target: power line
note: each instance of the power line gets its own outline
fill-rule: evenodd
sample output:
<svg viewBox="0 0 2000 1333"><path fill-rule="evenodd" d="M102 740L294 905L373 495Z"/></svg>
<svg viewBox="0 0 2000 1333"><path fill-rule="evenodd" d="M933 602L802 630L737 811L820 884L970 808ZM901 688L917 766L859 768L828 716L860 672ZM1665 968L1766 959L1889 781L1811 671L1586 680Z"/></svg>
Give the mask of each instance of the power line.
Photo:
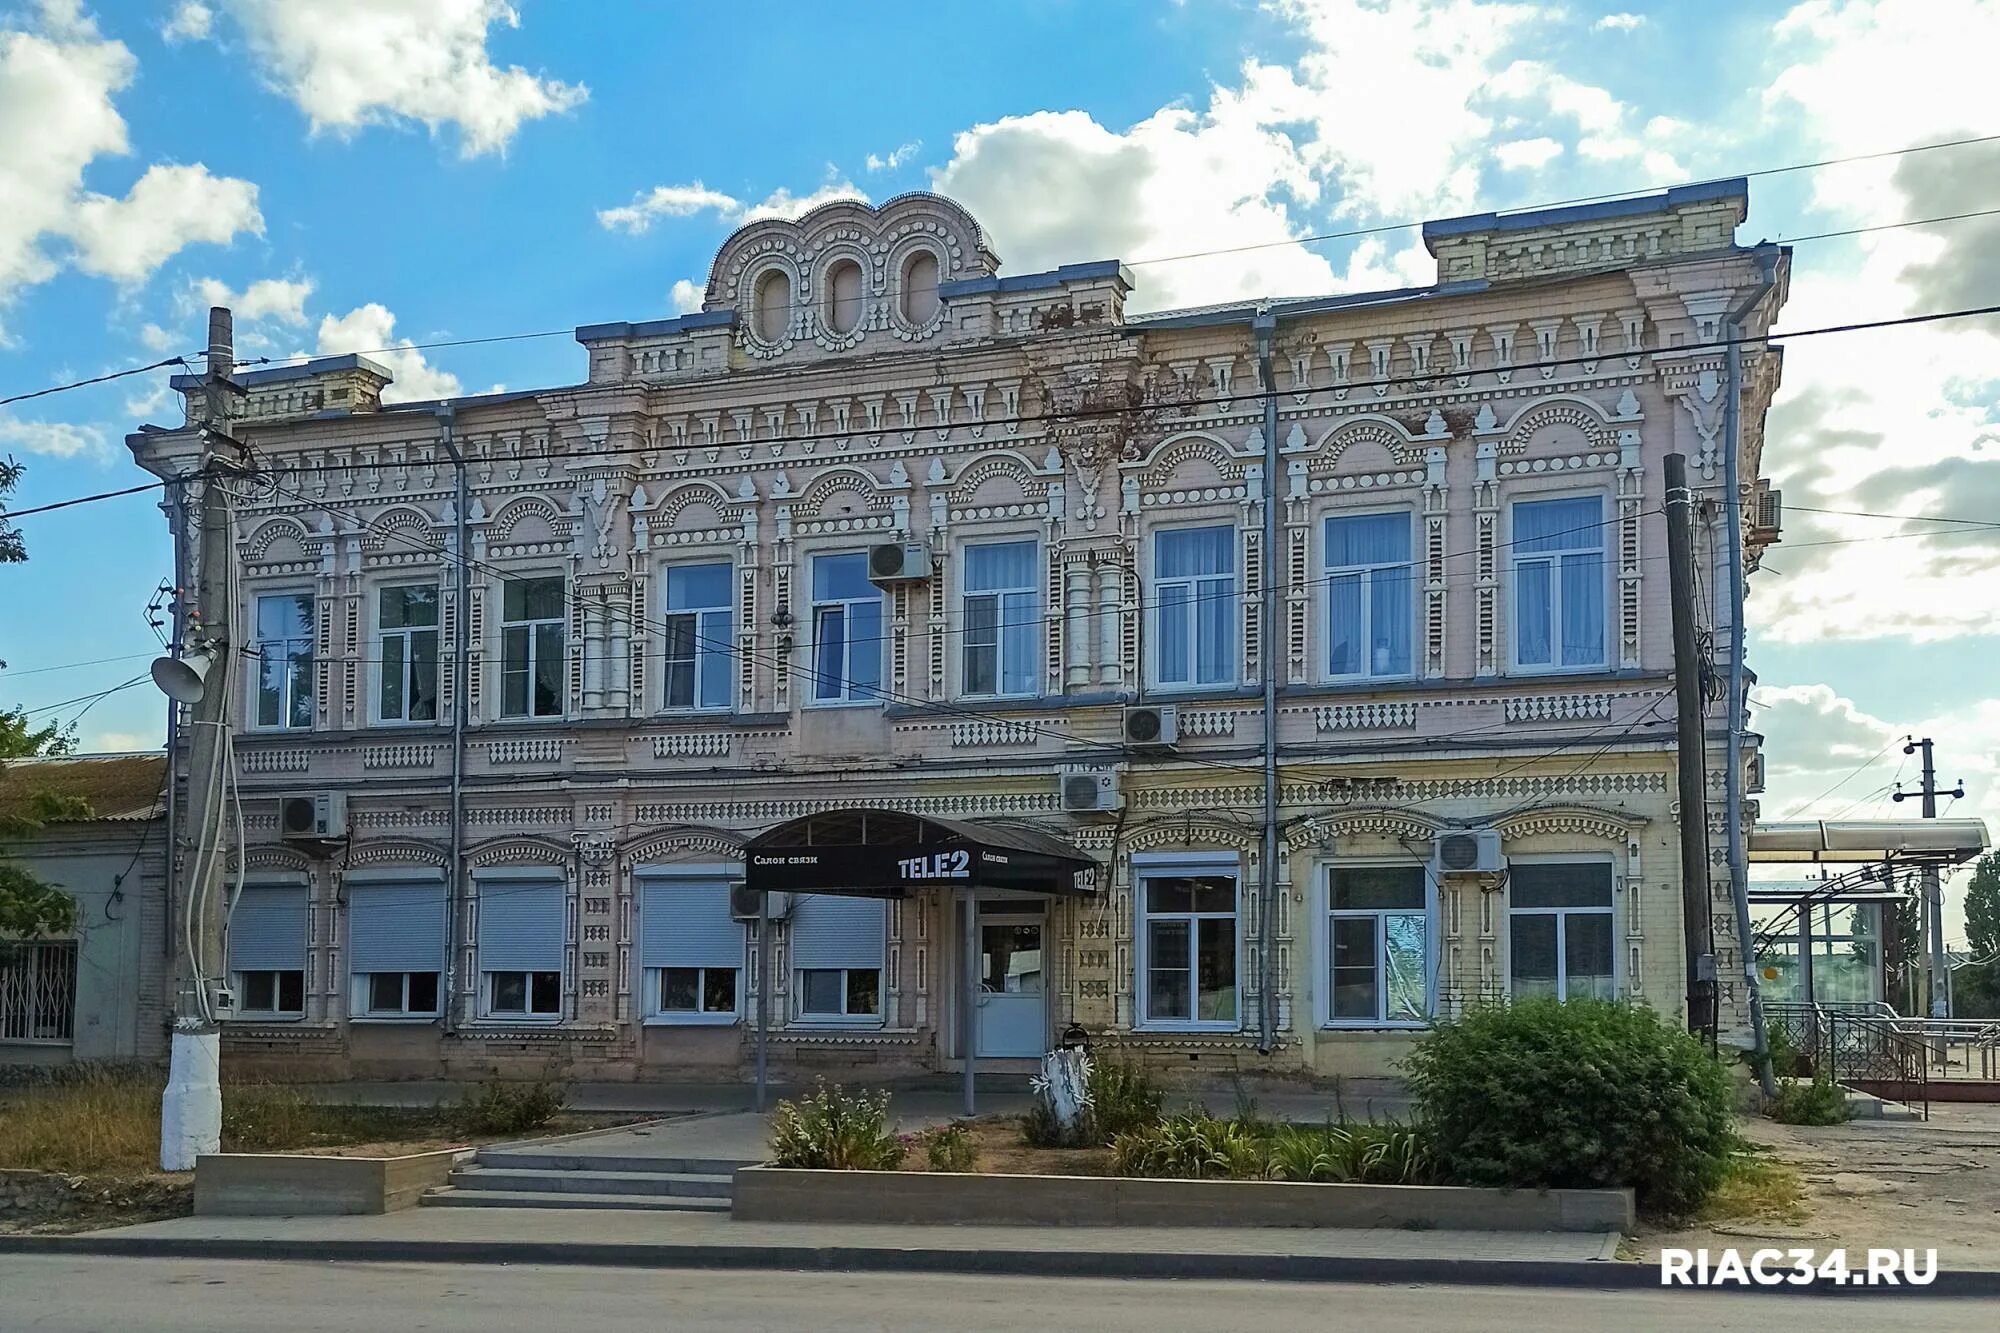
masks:
<svg viewBox="0 0 2000 1333"><path fill-rule="evenodd" d="M186 367L188 363L186 357L172 357L144 366L134 367L16 395L0 398L1 406L43 397L176 365Z"/></svg>
<svg viewBox="0 0 2000 1333"><path fill-rule="evenodd" d="M25 669L12 669L0 670L0 677L18 677L70 670L113 662L134 660L143 657L152 657L158 655L150 652L142 652Z"/></svg>
<svg viewBox="0 0 2000 1333"><path fill-rule="evenodd" d="M178 481L182 481L200 474L191 473L174 481L161 481L87 495L20 510L11 511L0 509L0 520L8 521L61 510L84 504L161 489Z"/></svg>
<svg viewBox="0 0 2000 1333"><path fill-rule="evenodd" d="M1818 802L1825 799L1882 758L1900 740L1907 739L1903 737L1895 737L1883 746L1881 750L1860 764L1820 794L1796 805L1779 819L1788 820Z"/></svg>

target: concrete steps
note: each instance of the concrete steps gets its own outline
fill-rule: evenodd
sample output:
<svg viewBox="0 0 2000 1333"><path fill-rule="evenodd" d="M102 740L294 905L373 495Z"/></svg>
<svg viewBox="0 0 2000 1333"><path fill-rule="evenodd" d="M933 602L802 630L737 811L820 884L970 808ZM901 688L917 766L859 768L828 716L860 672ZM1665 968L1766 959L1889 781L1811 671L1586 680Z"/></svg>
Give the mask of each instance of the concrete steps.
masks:
<svg viewBox="0 0 2000 1333"><path fill-rule="evenodd" d="M422 1201L425 1206L466 1207L728 1212L731 1204L733 1170L750 1162L715 1158L679 1158L567 1154L557 1151L509 1150L481 1150L469 1165L453 1170L447 1186L427 1194Z"/></svg>

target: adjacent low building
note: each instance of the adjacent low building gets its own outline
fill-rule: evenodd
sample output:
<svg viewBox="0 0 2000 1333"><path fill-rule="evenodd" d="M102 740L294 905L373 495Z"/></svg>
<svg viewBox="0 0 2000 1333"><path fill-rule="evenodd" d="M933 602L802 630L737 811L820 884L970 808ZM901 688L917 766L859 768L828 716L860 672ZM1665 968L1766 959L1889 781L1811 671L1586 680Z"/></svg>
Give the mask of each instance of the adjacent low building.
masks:
<svg viewBox="0 0 2000 1333"><path fill-rule="evenodd" d="M336 1077L532 1072L554 1061L595 1078L731 1077L745 1069L757 1003L769 1006L776 1068L874 1075L955 1067L968 1038L983 1059L1031 1059L1071 1029L1174 1070L1382 1074L1432 1014L1512 994L1627 996L1679 1017L1685 992L1661 459L1681 450L1699 487L1702 616L1720 624L1726 317L1760 334L1784 301L1788 252L1737 244L1748 192L1737 180L1611 203L1428 224L1439 280L1421 288L1134 314L1132 273L1114 260L1006 276L977 221L948 199L922 194L748 224L720 249L698 313L580 328L581 383L440 402L395 402L389 370L359 355L249 372L222 420L188 379L189 425L128 437L140 465L166 479L195 470L206 426L247 444L256 473L232 486L240 590L231 645L249 654L237 751L248 841L229 945L236 1004L224 1056L238 1067ZM1091 893L996 892L976 899L976 951L960 949L963 904L914 849L927 889L888 899L809 891L773 899L769 976L757 976L742 850L747 839L818 813L872 810L1059 839L1101 866ZM1744 351L1741 475L1755 479L1779 354ZM1276 673L1277 857L1264 851L1264 673ZM1724 1022L1742 1021L1726 888L1714 896ZM1775 535L1774 505L1748 487L1750 559ZM972 1023L953 999L971 967L980 985ZM1275 544L1265 537L1266 470L1275 470Z"/></svg>

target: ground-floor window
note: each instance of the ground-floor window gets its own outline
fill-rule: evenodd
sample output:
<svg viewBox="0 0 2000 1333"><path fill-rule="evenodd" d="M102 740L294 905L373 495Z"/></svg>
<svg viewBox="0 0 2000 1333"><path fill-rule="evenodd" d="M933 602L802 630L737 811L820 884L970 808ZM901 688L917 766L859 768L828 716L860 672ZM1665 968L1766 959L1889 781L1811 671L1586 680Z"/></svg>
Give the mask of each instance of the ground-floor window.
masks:
<svg viewBox="0 0 2000 1333"><path fill-rule="evenodd" d="M304 973L302 969L259 969L234 973L239 1013L246 1015L274 1015L290 1017L301 1015L304 1009Z"/></svg>
<svg viewBox="0 0 2000 1333"><path fill-rule="evenodd" d="M497 1016L557 1016L561 1009L561 973L557 971L493 971L485 974L487 983L487 1013Z"/></svg>
<svg viewBox="0 0 2000 1333"><path fill-rule="evenodd" d="M303 1016L308 923L308 893L303 884L245 886L228 917L227 949L238 1018L289 1019Z"/></svg>
<svg viewBox="0 0 2000 1333"><path fill-rule="evenodd" d="M1384 866L1333 866L1327 871L1329 998L1326 1017L1329 1024L1363 1026L1422 1025L1429 1013L1429 924L1427 871L1421 864Z"/></svg>
<svg viewBox="0 0 2000 1333"><path fill-rule="evenodd" d="M1238 909L1238 877L1234 870L1164 866L1141 870L1138 897L1141 919L1138 939L1143 1023L1164 1026L1234 1028L1240 1024Z"/></svg>
<svg viewBox="0 0 2000 1333"><path fill-rule="evenodd" d="M884 970L887 920L885 900L815 893L798 896L790 920L793 1017L802 1022L878 1024L884 1016Z"/></svg>
<svg viewBox="0 0 2000 1333"><path fill-rule="evenodd" d="M362 1015L378 1017L435 1017L439 1011L440 973L433 971L419 972L378 972L359 974Z"/></svg>
<svg viewBox="0 0 2000 1333"><path fill-rule="evenodd" d="M735 1016L738 1011L740 969L733 967L670 967L657 969L658 987L657 1010L664 1015Z"/></svg>
<svg viewBox="0 0 2000 1333"><path fill-rule="evenodd" d="M663 1022L720 1023L736 1021L742 1010L744 967L748 935L745 925L732 914L731 887L740 874L733 866L699 867L677 866L638 870L641 964L647 975L647 1017Z"/></svg>
<svg viewBox="0 0 2000 1333"><path fill-rule="evenodd" d="M22 943L0 941L0 1041L31 1042L65 1042L73 1039L78 945L73 941L49 941Z"/></svg>
<svg viewBox="0 0 2000 1333"><path fill-rule="evenodd" d="M880 1015L880 968L832 969L800 969L800 1014L805 1017L856 1017Z"/></svg>
<svg viewBox="0 0 2000 1333"><path fill-rule="evenodd" d="M1615 955L1611 864L1604 860L1515 861L1510 862L1507 881L1509 934L1508 939L1510 992L1516 999L1538 997L1613 999L1615 992Z"/></svg>

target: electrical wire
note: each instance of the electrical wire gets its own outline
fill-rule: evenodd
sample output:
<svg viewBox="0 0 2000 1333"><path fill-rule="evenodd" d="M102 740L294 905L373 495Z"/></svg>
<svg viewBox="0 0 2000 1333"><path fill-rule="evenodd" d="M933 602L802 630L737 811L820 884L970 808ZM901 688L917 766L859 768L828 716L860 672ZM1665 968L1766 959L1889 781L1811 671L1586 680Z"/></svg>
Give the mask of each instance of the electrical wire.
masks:
<svg viewBox="0 0 2000 1333"><path fill-rule="evenodd" d="M95 385L172 366L188 367L188 357L182 356L164 359L144 366L136 367L0 398L0 406L26 401L76 389Z"/></svg>
<svg viewBox="0 0 2000 1333"><path fill-rule="evenodd" d="M1880 751L1858 765L1830 787L1816 796L1798 804L1780 818L1780 822L1791 819L1802 811L1831 795L1865 770L1880 760L1895 745L1907 737L1895 737L1885 744Z"/></svg>

